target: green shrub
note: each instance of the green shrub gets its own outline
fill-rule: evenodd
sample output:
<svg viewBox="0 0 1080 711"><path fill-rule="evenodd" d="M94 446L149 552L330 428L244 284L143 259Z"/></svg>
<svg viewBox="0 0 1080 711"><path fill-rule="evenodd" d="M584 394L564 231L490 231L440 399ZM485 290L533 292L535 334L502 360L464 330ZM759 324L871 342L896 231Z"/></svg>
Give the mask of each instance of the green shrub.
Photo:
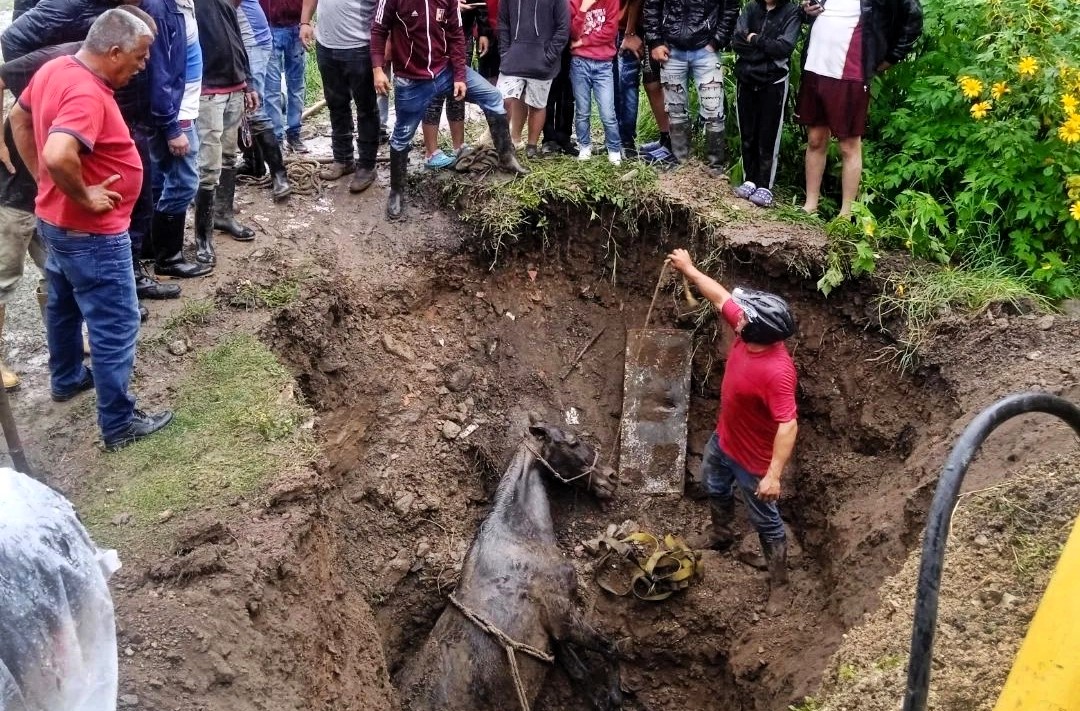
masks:
<svg viewBox="0 0 1080 711"><path fill-rule="evenodd" d="M880 220L880 239L937 262L969 261L973 253L993 257L1001 255L1032 279L1045 294L1058 298L1080 293L1080 52L1080 4L1074 0L924 0L925 32L914 59L892 69L876 84L866 156L866 202Z"/></svg>

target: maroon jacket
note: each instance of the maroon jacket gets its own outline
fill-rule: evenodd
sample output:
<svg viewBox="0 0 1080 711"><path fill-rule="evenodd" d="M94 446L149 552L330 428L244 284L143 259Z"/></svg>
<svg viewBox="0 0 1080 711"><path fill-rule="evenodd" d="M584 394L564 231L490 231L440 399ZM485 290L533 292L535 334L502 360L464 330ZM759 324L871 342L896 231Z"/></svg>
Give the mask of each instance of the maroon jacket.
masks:
<svg viewBox="0 0 1080 711"><path fill-rule="evenodd" d="M290 27L299 25L301 16L302 0L258 0L266 16L270 26L275 27Z"/></svg>
<svg viewBox="0 0 1080 711"><path fill-rule="evenodd" d="M371 60L374 67L385 67L387 39L392 31L391 60L395 76L418 80L432 80L449 65L452 69L455 82L465 82L465 40L461 24L457 0L378 0L371 32Z"/></svg>

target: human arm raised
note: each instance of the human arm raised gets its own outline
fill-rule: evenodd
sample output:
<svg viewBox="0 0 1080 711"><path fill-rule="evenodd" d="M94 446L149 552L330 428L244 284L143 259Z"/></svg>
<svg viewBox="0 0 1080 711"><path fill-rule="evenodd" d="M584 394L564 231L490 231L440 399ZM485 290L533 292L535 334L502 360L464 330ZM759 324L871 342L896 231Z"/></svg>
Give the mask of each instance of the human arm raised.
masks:
<svg viewBox="0 0 1080 711"><path fill-rule="evenodd" d="M686 276L689 281L693 282L701 294L712 303L717 310L721 310L726 302L731 298L731 293L718 282L702 272L695 267L687 250L679 248L674 250L667 258L672 267Z"/></svg>

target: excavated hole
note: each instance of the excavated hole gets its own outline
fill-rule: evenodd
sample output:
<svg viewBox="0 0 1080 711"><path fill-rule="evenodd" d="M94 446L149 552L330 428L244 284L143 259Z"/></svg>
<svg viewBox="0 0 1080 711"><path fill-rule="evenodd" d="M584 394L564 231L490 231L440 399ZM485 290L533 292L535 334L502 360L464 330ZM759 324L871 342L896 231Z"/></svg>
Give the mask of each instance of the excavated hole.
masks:
<svg viewBox="0 0 1080 711"><path fill-rule="evenodd" d="M281 356L295 368L310 401L320 409L319 428L327 443L325 472L340 481L343 494L325 501L340 555L335 565L344 585L363 591L373 608L392 679L429 632L455 582L456 569L487 509L505 452L516 442L528 412L537 411L559 424L571 406L580 414L579 431L600 444L605 462L613 464L621 409L625 328L641 327L662 258L660 249L626 239L612 279L608 233L597 230L577 236L574 243L519 249L503 256L494 270L464 254L418 270L406 285L364 302L342 278L325 283L314 297L282 313L272 334ZM625 656L623 676L628 709L781 709L813 690L844 631L876 605L876 589L904 558L915 536L914 523L929 499L924 468L933 430L944 431L958 414L950 393L933 371L905 376L873 360L886 342L850 319L862 304L823 299L812 283L776 267L775 256L732 253L722 280L785 293L799 316L799 336L790 343L799 371L800 435L782 509L799 545L791 563L796 600L783 617L765 617L766 577L726 555L705 554L706 574L685 593L659 604L610 597L591 578L592 558L574 555L576 545L629 518L656 532L694 533L707 522L705 504L688 498L650 497L624 490L606 511L589 498L551 487L559 546L578 565L580 603L593 623L617 640ZM724 346L708 323L697 331L688 466L694 472L715 420ZM535 708L543 710L586 709L560 673L553 673ZM653 326L676 327L679 304L668 289L654 314ZM448 440L441 430L446 422L478 428L464 442ZM601 328L605 329L572 374L559 380L568 363ZM740 533L754 540L740 508Z"/></svg>

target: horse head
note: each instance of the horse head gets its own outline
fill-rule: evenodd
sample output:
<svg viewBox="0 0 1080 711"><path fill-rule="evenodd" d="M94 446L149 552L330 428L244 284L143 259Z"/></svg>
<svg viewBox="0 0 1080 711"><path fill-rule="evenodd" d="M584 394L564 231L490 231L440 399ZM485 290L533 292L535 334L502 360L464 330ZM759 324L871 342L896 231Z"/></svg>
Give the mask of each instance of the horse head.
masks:
<svg viewBox="0 0 1080 711"><path fill-rule="evenodd" d="M617 476L615 470L608 466L601 465L599 461L599 450L570 430L543 422L535 422L528 427L528 432L539 445L539 449L533 449L533 453L537 455L541 465L549 474L561 482L584 487L602 500L611 498L617 485Z"/></svg>

